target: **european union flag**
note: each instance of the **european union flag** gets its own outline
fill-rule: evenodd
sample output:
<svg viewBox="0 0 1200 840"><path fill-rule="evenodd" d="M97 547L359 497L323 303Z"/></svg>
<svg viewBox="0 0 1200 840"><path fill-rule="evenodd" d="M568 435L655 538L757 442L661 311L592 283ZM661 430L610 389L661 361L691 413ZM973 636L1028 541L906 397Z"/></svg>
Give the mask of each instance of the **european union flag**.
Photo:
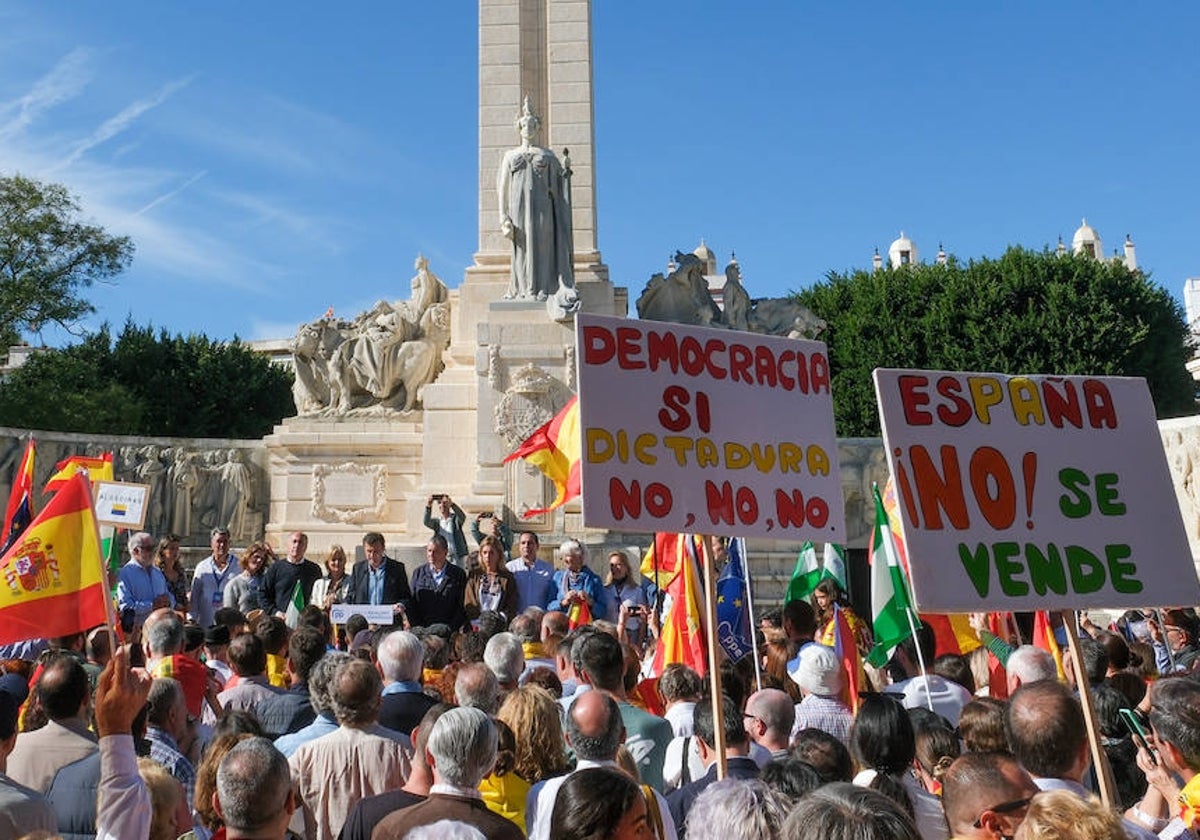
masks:
<svg viewBox="0 0 1200 840"><path fill-rule="evenodd" d="M747 593L748 580L745 572L744 543L741 539L731 539L728 548L728 562L717 580L717 604L716 609L718 642L733 662L737 662L753 652Z"/></svg>

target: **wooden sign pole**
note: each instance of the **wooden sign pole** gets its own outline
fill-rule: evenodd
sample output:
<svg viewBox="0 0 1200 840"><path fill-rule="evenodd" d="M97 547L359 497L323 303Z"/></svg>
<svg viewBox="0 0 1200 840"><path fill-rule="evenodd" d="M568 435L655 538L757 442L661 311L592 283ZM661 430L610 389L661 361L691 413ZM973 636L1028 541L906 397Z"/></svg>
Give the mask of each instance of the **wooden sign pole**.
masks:
<svg viewBox="0 0 1200 840"><path fill-rule="evenodd" d="M1076 620L1074 611L1064 610L1060 613L1074 664L1077 686L1084 716L1096 776L1100 790L1100 797L1107 808L1115 808L1119 803L1116 794L1116 787L1111 767L1103 748L1087 673L1083 671L1082 660L1076 630Z"/></svg>
<svg viewBox="0 0 1200 840"><path fill-rule="evenodd" d="M703 540L700 556L704 578L705 610L703 631L706 639L708 657L711 700L713 705L714 741L713 747L716 753L717 780L724 779L728 773L725 752L724 721L722 700L723 696L719 663L719 650L716 637L716 600L714 562L710 548L710 539L706 536Z"/></svg>

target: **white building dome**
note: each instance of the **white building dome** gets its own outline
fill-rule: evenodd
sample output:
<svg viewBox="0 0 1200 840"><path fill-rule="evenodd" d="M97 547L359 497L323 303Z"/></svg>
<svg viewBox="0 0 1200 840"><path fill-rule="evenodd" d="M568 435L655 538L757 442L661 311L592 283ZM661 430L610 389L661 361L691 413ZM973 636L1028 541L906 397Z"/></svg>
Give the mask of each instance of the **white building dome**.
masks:
<svg viewBox="0 0 1200 840"><path fill-rule="evenodd" d="M901 231L898 238L891 243L888 252L890 266L894 269L904 265L915 265L919 261L917 249L914 243Z"/></svg>
<svg viewBox="0 0 1200 840"><path fill-rule="evenodd" d="M1085 217L1081 225L1076 231L1072 240L1072 252L1077 255L1084 255L1099 259L1103 258L1102 242L1099 235L1087 222Z"/></svg>
<svg viewBox="0 0 1200 840"><path fill-rule="evenodd" d="M717 272L717 260L715 255L702 238L698 247L694 250L693 254L705 265L705 275L715 275Z"/></svg>

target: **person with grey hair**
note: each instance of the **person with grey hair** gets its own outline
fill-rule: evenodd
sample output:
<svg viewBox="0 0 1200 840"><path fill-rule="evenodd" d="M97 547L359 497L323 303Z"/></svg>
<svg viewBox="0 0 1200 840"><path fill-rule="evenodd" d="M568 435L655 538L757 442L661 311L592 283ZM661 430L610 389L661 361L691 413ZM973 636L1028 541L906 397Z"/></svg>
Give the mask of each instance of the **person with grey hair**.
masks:
<svg viewBox="0 0 1200 840"><path fill-rule="evenodd" d="M352 658L337 669L329 686L331 705L339 726L335 732L299 746L288 759L299 796L306 837L310 840L334 840L344 824L352 806L359 800L403 785L410 771L411 744L407 736L382 728L377 722L381 699L382 681L376 669L364 660Z"/></svg>
<svg viewBox="0 0 1200 840"><path fill-rule="evenodd" d="M922 840L914 822L893 800L874 790L847 783L833 783L810 793L795 806L787 818L780 833L749 836L787 840L806 840L813 837L827 838L831 840ZM705 831L701 840L716 838L730 840L734 837L748 836L730 832L721 833Z"/></svg>
<svg viewBox="0 0 1200 840"><path fill-rule="evenodd" d="M316 716L313 722L294 733L281 736L275 740L275 745L285 757L290 757L301 745L336 731L338 727L333 711L329 688L335 673L339 667L352 659L350 654L341 651L328 653L316 663L309 675L309 694Z"/></svg>
<svg viewBox="0 0 1200 840"><path fill-rule="evenodd" d="M397 732L408 734L414 730L427 712L438 701L423 692L421 680L425 651L422 641L408 631L395 631L388 634L379 642L376 654L377 666L384 680L382 703L379 716L380 725Z"/></svg>
<svg viewBox="0 0 1200 840"><path fill-rule="evenodd" d="M772 840L779 837L779 832L787 816L791 804L784 795L758 780L728 778L712 783L697 796L689 812L686 835L689 840ZM812 837L827 837L813 833Z"/></svg>
<svg viewBox="0 0 1200 840"><path fill-rule="evenodd" d="M795 707L789 694L779 689L767 688L756 692L747 700L743 721L746 731L752 740L769 751L773 759L786 757L790 744L791 734L795 718Z"/></svg>
<svg viewBox="0 0 1200 840"><path fill-rule="evenodd" d="M236 562L236 558L230 551L230 533L228 528L218 526L212 529L210 537L211 555L196 565L189 597L189 613L195 622L204 629L214 625L214 611L223 607L225 587L240 571Z"/></svg>
<svg viewBox="0 0 1200 840"><path fill-rule="evenodd" d="M567 715L564 730L567 743L575 752L577 759L575 772L592 767L605 767L619 769L616 759L618 749L625 740L625 728L620 707L614 698L604 691L587 691L573 702ZM532 787L527 798L526 825L529 840L550 840L551 819L555 801L567 776L559 776L539 782ZM655 797L665 830L661 840L677 840L676 828L666 800L655 790Z"/></svg>
<svg viewBox="0 0 1200 840"><path fill-rule="evenodd" d="M535 608L530 608L514 617L509 625L509 632L519 640L523 653L524 669L519 682L523 684L532 670L540 666L555 670L555 662L553 656L548 653L543 645L542 628L542 611Z"/></svg>
<svg viewBox="0 0 1200 840"><path fill-rule="evenodd" d="M478 791L479 782L493 767L497 755L498 734L488 715L478 709L460 708L446 711L433 726L426 749L431 761L434 784L426 801L395 812L380 821L372 835L373 840L402 840L412 829L449 819L466 823L480 830L488 840L522 840L523 836L519 828L509 820L489 810Z"/></svg>
<svg viewBox="0 0 1200 840"><path fill-rule="evenodd" d="M1058 680L1057 666L1050 652L1033 645L1021 645L1010 654L1005 665L1007 690L1007 696L1011 697L1022 685L1043 680Z"/></svg>
<svg viewBox="0 0 1200 840"><path fill-rule="evenodd" d="M141 625L153 610L163 608L174 608L175 600L171 594L164 574L154 563L155 542L149 533L139 532L131 536L128 544L131 557L122 567L118 575L117 590L117 608L123 615L131 610L136 625Z"/></svg>
<svg viewBox="0 0 1200 840"><path fill-rule="evenodd" d="M490 715L497 714L500 702L500 686L495 674L482 662L464 664L458 671L455 680L455 700L461 706L479 709Z"/></svg>
<svg viewBox="0 0 1200 840"><path fill-rule="evenodd" d="M288 824L296 807L287 760L266 738L253 737L237 743L222 759L217 770L213 806L222 819L227 840L283 840Z"/></svg>
<svg viewBox="0 0 1200 840"><path fill-rule="evenodd" d="M182 652L185 640L183 623L174 612L165 612L155 616L154 620L144 624L144 646L147 657L147 667L152 669L158 661Z"/></svg>
<svg viewBox="0 0 1200 840"><path fill-rule="evenodd" d="M193 719L189 716L182 687L176 679L158 678L153 681L147 701L149 709L146 737L150 745L150 758L163 767L183 786L189 811L193 808L196 777L195 767L185 754L184 743L194 740Z"/></svg>
<svg viewBox="0 0 1200 840"><path fill-rule="evenodd" d="M525 667L525 660L522 642L512 632L502 632L492 637L487 643L484 653L484 663L498 680L500 692L500 700L516 688Z"/></svg>
<svg viewBox="0 0 1200 840"><path fill-rule="evenodd" d="M607 619L609 612L607 597L600 577L586 565L586 554L582 545L577 539L568 539L561 544L559 553L563 568L554 574L554 597L546 606L547 610L554 610L569 613L576 603L586 604L593 619Z"/></svg>

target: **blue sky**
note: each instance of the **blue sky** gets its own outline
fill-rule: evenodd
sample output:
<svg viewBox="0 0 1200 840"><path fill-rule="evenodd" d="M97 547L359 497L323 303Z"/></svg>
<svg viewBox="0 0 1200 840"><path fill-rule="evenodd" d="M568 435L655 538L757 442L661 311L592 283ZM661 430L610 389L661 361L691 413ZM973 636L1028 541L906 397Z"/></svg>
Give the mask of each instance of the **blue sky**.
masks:
<svg viewBox="0 0 1200 840"><path fill-rule="evenodd" d="M1177 3L1143 11L1119 3L754 3L596 0L592 12L599 246L615 283L629 287L631 301L675 249L691 250L703 236L724 264L734 249L753 296L783 295L837 271L863 267L903 229L930 260L940 243L962 259L998 254L1011 242L1037 248L1070 238L1083 216L1099 230L1108 254L1132 233L1141 265L1178 298L1185 277L1200 275L1197 83L1200 79L1197 7ZM99 312L88 324L126 319L215 337L280 338L331 307L349 317L381 298L405 298L418 250L448 285L457 287L476 247L477 11L475 3L356 2L74 3L10 0L0 7L0 171L62 182L78 195L88 216L137 243L135 263L116 283L90 292Z"/></svg>

